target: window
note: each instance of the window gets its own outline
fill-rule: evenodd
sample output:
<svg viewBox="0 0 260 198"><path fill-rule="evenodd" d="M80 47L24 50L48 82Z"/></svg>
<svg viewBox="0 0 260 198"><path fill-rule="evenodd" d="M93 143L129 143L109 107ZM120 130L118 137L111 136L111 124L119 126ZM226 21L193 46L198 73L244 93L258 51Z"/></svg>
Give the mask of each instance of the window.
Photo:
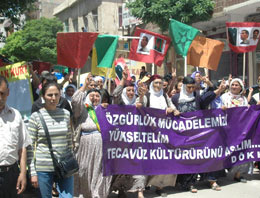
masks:
<svg viewBox="0 0 260 198"><path fill-rule="evenodd" d="M93 23L96 30L97 32L98 30L98 12L97 8L93 10L92 11Z"/></svg>
<svg viewBox="0 0 260 198"><path fill-rule="evenodd" d="M119 24L119 27L122 27L122 7L120 7L122 6L118 7L118 16L119 22L118 20Z"/></svg>
<svg viewBox="0 0 260 198"><path fill-rule="evenodd" d="M69 19L65 20L64 25L64 32L69 32L69 24L68 20Z"/></svg>
<svg viewBox="0 0 260 198"><path fill-rule="evenodd" d="M73 24L74 32L78 32L78 19L77 18L73 20Z"/></svg>
<svg viewBox="0 0 260 198"><path fill-rule="evenodd" d="M87 16L84 16L83 18L84 26L86 33L88 30L88 20Z"/></svg>

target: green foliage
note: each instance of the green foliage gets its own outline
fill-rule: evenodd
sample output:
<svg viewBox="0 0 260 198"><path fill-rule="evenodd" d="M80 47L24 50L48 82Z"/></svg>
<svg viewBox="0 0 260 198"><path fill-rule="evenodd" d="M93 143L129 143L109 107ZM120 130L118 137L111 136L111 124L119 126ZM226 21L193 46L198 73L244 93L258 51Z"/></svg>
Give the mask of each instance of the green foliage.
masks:
<svg viewBox="0 0 260 198"><path fill-rule="evenodd" d="M1 0L0 7L0 16L6 17L12 20L12 22L16 24L19 23L19 19L21 15L22 14L33 9L35 9L34 3L38 1L36 0Z"/></svg>
<svg viewBox="0 0 260 198"><path fill-rule="evenodd" d="M215 4L215 0L135 0L135 1L127 4L127 7L130 8L132 15L136 17L141 19L145 23L149 23L149 22L157 24L161 29L163 31L167 31L169 23L169 19L174 19L186 24L191 24L195 22L208 20L212 17L213 11Z"/></svg>
<svg viewBox="0 0 260 198"><path fill-rule="evenodd" d="M7 56L11 60L15 62L20 61L27 61L38 60L47 62L56 63L56 36L57 32L63 31L63 26L62 22L55 18L51 19L42 18L37 20L32 20L27 22L23 29L18 31L14 33L6 39L6 43L1 52L3 54Z"/></svg>

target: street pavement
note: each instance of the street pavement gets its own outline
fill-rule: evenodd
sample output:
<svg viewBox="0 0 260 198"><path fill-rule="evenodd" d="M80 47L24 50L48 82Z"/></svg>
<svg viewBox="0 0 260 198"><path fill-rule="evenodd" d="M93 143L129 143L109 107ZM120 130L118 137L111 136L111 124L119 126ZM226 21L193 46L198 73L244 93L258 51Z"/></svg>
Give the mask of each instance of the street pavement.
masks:
<svg viewBox="0 0 260 198"><path fill-rule="evenodd" d="M244 177L248 179L247 183L240 183L233 181L233 177L229 174L225 177L219 179L218 183L221 187L222 191L215 191L211 189L210 190L209 184L207 181L197 182L196 185L198 191L197 193L185 192L178 190L178 188L168 187L164 188L168 195L167 198L260 198L260 177L259 170L255 169L254 174L251 176L246 176ZM151 188L151 190L145 191L144 194L145 198L157 198L161 197L157 195L154 188ZM127 197L130 198L137 198L137 194L135 193L127 193ZM109 198L116 198L117 196L116 194L112 194Z"/></svg>
<svg viewBox="0 0 260 198"><path fill-rule="evenodd" d="M240 183L233 181L233 177L229 174L225 177L219 179L218 183L221 187L222 191L215 191L210 189L208 181L197 182L196 185L198 193L184 192L178 189L178 187L174 188L175 187L168 187L164 188L168 195L167 198L260 198L260 177L259 170L255 169L253 175L250 176L248 175L244 177L248 179L246 183ZM153 186L150 190L146 190L144 193L145 198L157 198L161 197L155 193L155 189ZM127 193L127 198L137 198L137 193ZM36 198L36 196L32 194L24 194L21 198ZM117 193L112 193L108 198L117 198Z"/></svg>

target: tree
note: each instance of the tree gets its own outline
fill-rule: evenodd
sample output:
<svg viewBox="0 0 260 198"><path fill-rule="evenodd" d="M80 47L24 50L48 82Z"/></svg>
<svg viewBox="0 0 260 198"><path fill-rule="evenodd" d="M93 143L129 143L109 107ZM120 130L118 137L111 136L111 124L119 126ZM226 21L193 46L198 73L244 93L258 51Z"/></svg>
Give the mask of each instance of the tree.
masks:
<svg viewBox="0 0 260 198"><path fill-rule="evenodd" d="M162 31L166 31L168 29L169 21L171 18L187 24L191 24L195 22L209 20L212 16L215 3L214 0L135 0L135 1L128 3L127 6L131 10L131 14L136 17L141 19L145 23L150 23L148 22L154 23L158 25Z"/></svg>
<svg viewBox="0 0 260 198"><path fill-rule="evenodd" d="M14 33L6 39L6 43L1 51L2 54L7 56L11 60L15 62L20 61L27 61L38 60L47 62L56 63L56 36L57 32L63 31L63 26L62 22L55 18L51 19L41 18L42 19L28 21L23 28L23 29L18 31Z"/></svg>
<svg viewBox="0 0 260 198"><path fill-rule="evenodd" d="M34 3L38 1L36 0L1 0L0 7L0 16L9 18L10 19L11 19L14 24L18 23L19 21L20 16L26 12L31 10L34 6Z"/></svg>

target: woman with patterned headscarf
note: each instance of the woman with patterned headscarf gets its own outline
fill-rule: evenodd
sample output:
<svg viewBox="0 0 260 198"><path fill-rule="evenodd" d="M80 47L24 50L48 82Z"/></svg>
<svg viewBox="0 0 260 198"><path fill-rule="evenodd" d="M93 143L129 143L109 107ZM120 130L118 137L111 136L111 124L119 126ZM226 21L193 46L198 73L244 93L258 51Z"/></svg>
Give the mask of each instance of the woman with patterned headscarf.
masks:
<svg viewBox="0 0 260 198"><path fill-rule="evenodd" d="M126 197L125 191L126 192L137 192L138 194L138 198L142 198L144 197L143 192L145 190L145 186L147 181L147 177L143 175L117 175L114 177L114 181L112 185L112 189L115 190L119 190L119 194L118 197ZM125 69L122 74L122 78L119 85L116 88L113 93L113 104L124 105L136 105L135 86L131 81L127 81L128 73L127 69Z"/></svg>
<svg viewBox="0 0 260 198"><path fill-rule="evenodd" d="M246 97L243 95L244 89L244 85L241 79L237 78L235 78L230 82L229 91L221 96L221 100L223 104L222 108L224 109L228 108L237 107L248 106L248 102ZM246 179L241 176L242 173L248 173L249 171L250 166L252 166L252 164L251 162L247 163L249 162L236 166L234 166L231 170L232 173L234 173L234 180L238 182L246 183L247 182Z"/></svg>
<svg viewBox="0 0 260 198"><path fill-rule="evenodd" d="M101 104L101 95L99 89L91 89L86 92L87 89L92 80L92 75L88 74L85 81L83 85L80 89L76 91L72 98L73 116L75 129L76 133L74 138L76 150L77 151L76 155L79 165L79 171L78 175L75 175L75 191L74 195L78 197L81 193L85 198L94 198L92 197L101 198L108 197L110 190L111 183L112 177L110 176L105 177L103 174L102 160L103 156L102 147L102 139L99 124L96 115L95 110L97 106Z"/></svg>
<svg viewBox="0 0 260 198"><path fill-rule="evenodd" d="M175 116L179 115L179 112L171 101L167 94L163 92L163 84L162 77L159 75L153 75L150 79L149 92L145 94L145 91L141 91L138 98L137 99L136 103L141 106L154 108L157 109L165 110L167 114L173 113ZM175 186L177 175L173 174L168 174L170 175L159 175L149 176L148 181L148 185L156 186L156 194L160 195L161 196L167 196L167 194L163 189L164 187L169 186Z"/></svg>

